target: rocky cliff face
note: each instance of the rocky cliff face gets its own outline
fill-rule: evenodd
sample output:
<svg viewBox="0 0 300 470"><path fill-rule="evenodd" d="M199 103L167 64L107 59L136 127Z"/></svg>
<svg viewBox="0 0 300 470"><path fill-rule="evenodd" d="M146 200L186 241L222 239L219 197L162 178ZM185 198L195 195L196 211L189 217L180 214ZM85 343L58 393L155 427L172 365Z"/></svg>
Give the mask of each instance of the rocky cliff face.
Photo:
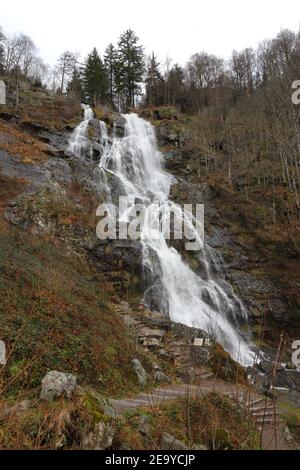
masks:
<svg viewBox="0 0 300 470"><path fill-rule="evenodd" d="M178 116L175 112L166 115L158 110L143 110L139 113L150 120L156 126L159 144L165 157L166 168L179 178L172 190L173 199L180 202L205 203L206 235L208 243L223 255L226 263L226 274L244 300L253 316L253 321L267 309L270 315L270 320L278 321L278 325L283 323L293 325L295 312L299 306L299 298L292 286L295 280L281 282L284 276L282 269L286 269L286 275L289 271L289 263L299 273L299 253L296 243L282 235L281 241L276 232L281 229L280 225L266 226L263 221L256 218L256 213L259 209L255 198L247 200L241 196L238 185L229 184L226 170L227 156L225 151L213 149L205 155L197 144L191 130L193 126L192 118ZM280 267L278 261L279 253L281 258Z"/></svg>
<svg viewBox="0 0 300 470"><path fill-rule="evenodd" d="M278 235L282 225L268 226L257 217L260 201L255 199L245 201L245 197L240 194L237 182L229 184L227 177L227 155L220 145L206 154L200 149L191 130L193 126L192 119L177 114L155 110L139 111L141 116L147 118L156 126L158 139L165 158L166 168L178 178L171 193L174 200L180 203L187 202L195 204L202 202L205 206L205 233L207 243L221 255L220 263L225 277L246 307L249 313L249 320L254 341L261 345L271 359L275 359L280 341L280 334L284 335L280 353L281 362L288 362L291 368L295 367L291 362L292 351L291 346L293 342L300 335L298 316L300 303L299 295L295 286L299 284L299 253L296 242L291 238ZM297 374L292 377L285 373L278 384L297 391L299 387ZM189 255L186 260L194 270L202 272L197 257Z"/></svg>
<svg viewBox="0 0 300 470"><path fill-rule="evenodd" d="M28 380L28 368L31 372L28 388L35 397L42 378L50 370L75 374L81 382L115 396L158 383L179 380L196 382L203 373L203 367L209 368L205 373L221 375L225 380L235 380L236 365L214 341L213 337L201 331L171 324L164 314L156 311L156 305L150 310L139 304L148 282L143 275L140 243L127 241L103 242L96 239L96 208L104 199L97 168L101 153L99 142L102 137L96 120L89 122L88 131L91 147L87 158L78 159L67 153L69 136L81 119L81 112L76 105L43 93L33 94L32 101L23 104L17 112L13 108L0 109L0 253L6 253L2 260L0 286L3 291L0 319L1 330L0 339L4 341L11 356L9 367L5 370L6 380L15 380L14 393L18 392L22 380ZM287 275L293 263L295 280L299 271L298 260L284 257L279 265L276 260L277 245L270 249L265 238L256 239L254 233L247 229L249 221L243 212L243 205L238 194L221 180L217 171L222 155L201 155L193 140L190 118L178 115L174 110L159 109L154 111L140 110L140 114L156 126L158 141L164 154L166 167L179 179L172 189L172 198L181 203L205 203L207 241L226 262L221 267L225 277L249 310L254 340L261 341L271 358L275 358L279 335L283 327L287 334L282 359L290 363L291 328L295 325L299 304L298 291ZM124 133L124 118L99 109L95 113L122 137ZM283 370L277 384L293 391L297 401L299 386L297 375L287 375ZM197 256L183 253L186 261L196 271L201 273L201 264ZM135 365L137 359L147 375L147 384L141 382ZM203 339L204 347L200 349L195 346L194 339ZM268 363L264 364L267 381L272 372ZM216 174L206 174L207 165L216 169ZM116 198L119 190L117 181L112 192ZM37 366L30 370L32 357L36 358ZM241 381L245 381L245 371L239 370ZM286 244L287 253L293 248Z"/></svg>

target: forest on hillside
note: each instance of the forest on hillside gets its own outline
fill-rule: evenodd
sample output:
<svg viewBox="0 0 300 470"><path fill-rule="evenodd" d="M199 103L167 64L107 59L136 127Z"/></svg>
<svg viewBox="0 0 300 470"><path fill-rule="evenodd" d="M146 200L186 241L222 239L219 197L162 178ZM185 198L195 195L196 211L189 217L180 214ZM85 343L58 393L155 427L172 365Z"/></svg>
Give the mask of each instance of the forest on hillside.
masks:
<svg viewBox="0 0 300 470"><path fill-rule="evenodd" d="M97 43L84 58L75 50L62 50L54 65L48 65L31 37L25 33L9 34L0 28L0 449L138 451L264 450L294 450L300 447L300 378L299 374L300 292L300 33L283 28L275 37L262 41L257 48L234 49L228 60L205 51L205 44L195 44L195 52L182 64L146 49L133 29L126 29L115 43ZM149 217L137 224L138 214L119 213L118 223L133 218L141 238L118 238L121 229L113 227L115 238L99 237L97 229L103 214L98 207L116 209L123 195L157 217L159 238L153 243ZM176 228L178 208L185 204L205 206L204 243L195 251L186 249L182 239L162 236L161 220L167 220ZM193 220L180 211L179 224Z"/></svg>
<svg viewBox="0 0 300 470"><path fill-rule="evenodd" d="M270 186L282 185L288 189L289 197L293 199L293 207L286 212L286 221L300 217L300 201L299 197L300 181L300 134L297 128L300 118L299 106L292 104L293 84L300 76L300 34L284 29L273 39L263 41L257 49L247 48L240 51L234 50L229 61L201 51L192 55L184 66L174 63L169 56L160 62L154 52L148 57L133 30L127 30L121 35L117 45L108 44L102 57L95 47L85 59L81 59L78 53L67 51L62 53L54 67L46 66L38 53L38 49L30 37L22 33L14 36L6 36L0 29L0 74L6 80L8 87L17 87L19 80L26 79L39 86L47 87L60 94L66 94L76 101L81 101L94 105L101 103L120 111L137 106L174 106L181 112L199 117L199 130L197 138L204 150L217 149L221 146L229 154L234 153L241 156L238 165L246 170L261 161L265 162L261 169L260 183ZM248 183L246 173L240 186L247 196ZM229 157L228 162L228 179L234 178ZM276 221L276 204L274 203L273 220Z"/></svg>

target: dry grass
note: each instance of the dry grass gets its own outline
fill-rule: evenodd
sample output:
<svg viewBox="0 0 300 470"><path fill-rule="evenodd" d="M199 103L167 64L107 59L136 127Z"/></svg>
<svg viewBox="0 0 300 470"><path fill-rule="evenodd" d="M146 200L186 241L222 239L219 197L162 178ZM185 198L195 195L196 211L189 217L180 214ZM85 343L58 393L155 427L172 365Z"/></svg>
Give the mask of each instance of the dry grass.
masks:
<svg viewBox="0 0 300 470"><path fill-rule="evenodd" d="M128 445L129 448L134 450L145 449L157 450L161 448L162 435L166 432L185 443L188 448L192 449L202 444L211 450L243 450L259 448L259 437L251 420L246 411L242 411L236 408L230 400L215 394L210 394L206 396L193 397L187 396L172 402L154 404L147 410L139 410L127 414L119 430L118 440ZM143 437L139 431L141 427L141 416L148 416L150 427L147 437Z"/></svg>
<svg viewBox="0 0 300 470"><path fill-rule="evenodd" d="M63 96L55 96L50 98L45 95L44 97L36 98L34 92L32 92L32 101L27 105L18 109L18 113L23 123L30 123L32 122L50 130L61 131L65 131L66 126L76 126L81 118L82 112L80 104L68 99Z"/></svg>
<svg viewBox="0 0 300 470"><path fill-rule="evenodd" d="M62 244L40 239L8 226L0 234L0 326L1 338L7 345L9 360L2 373L6 382L5 396L17 396L21 388L29 391L24 394L35 396L41 380L48 370L56 370L77 374L80 381L99 387L113 395L122 395L138 388L137 380L131 367L131 362L136 354L136 347L127 336L125 326L120 318L114 313L110 303L112 292L102 276L93 271L84 257L69 254Z"/></svg>
<svg viewBox="0 0 300 470"><path fill-rule="evenodd" d="M45 161L49 158L47 154L48 145L29 135L29 134L18 129L14 126L10 124L0 121L0 149L5 151L12 155L16 156L20 156L21 160L26 163L37 163Z"/></svg>

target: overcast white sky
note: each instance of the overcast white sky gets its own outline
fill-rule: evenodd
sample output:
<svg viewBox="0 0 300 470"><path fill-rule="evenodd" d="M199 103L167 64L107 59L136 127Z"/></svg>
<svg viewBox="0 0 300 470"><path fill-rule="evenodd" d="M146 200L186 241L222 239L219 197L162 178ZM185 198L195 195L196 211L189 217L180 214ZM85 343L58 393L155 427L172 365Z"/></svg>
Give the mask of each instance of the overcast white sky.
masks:
<svg viewBox="0 0 300 470"><path fill-rule="evenodd" d="M49 0L2 0L0 22L5 32L10 33L21 31L31 36L37 45L45 62L53 64L60 53L67 49L80 53L84 57L95 45L102 54L109 41L115 43L122 32L129 28L134 29L148 53L153 50L162 60L167 54L183 66L191 54L203 50L228 58L234 48L256 47L262 39L274 37L283 28L298 30L300 23L300 0L137 0Z"/></svg>

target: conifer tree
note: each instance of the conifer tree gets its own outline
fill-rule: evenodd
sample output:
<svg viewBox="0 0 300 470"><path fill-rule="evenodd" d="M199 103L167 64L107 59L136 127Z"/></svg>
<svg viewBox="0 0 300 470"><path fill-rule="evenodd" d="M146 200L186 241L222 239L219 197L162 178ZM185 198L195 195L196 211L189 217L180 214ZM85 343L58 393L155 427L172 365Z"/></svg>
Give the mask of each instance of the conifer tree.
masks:
<svg viewBox="0 0 300 470"><path fill-rule="evenodd" d="M159 67L160 65L157 60L153 52L151 56L148 60L147 72L145 81L146 87L146 101L147 105L156 105L160 104L159 101L159 95L161 91L163 82L162 76Z"/></svg>
<svg viewBox="0 0 300 470"><path fill-rule="evenodd" d="M73 71L73 74L71 80L68 84L67 89L67 95L77 101L81 101L83 97L83 87L82 78L79 70L78 70L76 66Z"/></svg>
<svg viewBox="0 0 300 470"><path fill-rule="evenodd" d="M124 93L126 106L135 107L135 96L141 94L141 83L143 79L144 67L144 56L143 47L137 43L139 40L133 30L129 29L124 32L121 36L118 43L118 88Z"/></svg>
<svg viewBox="0 0 300 470"><path fill-rule="evenodd" d="M94 106L99 102L105 100L106 96L107 88L107 82L105 70L103 63L99 54L95 47L92 52L87 56L83 70L83 75L82 79L83 87L83 94L85 101Z"/></svg>
<svg viewBox="0 0 300 470"><path fill-rule="evenodd" d="M113 44L110 43L107 47L105 51L104 58L104 64L106 73L107 81L108 94L108 98L110 105L114 106L116 96L117 86L117 79L118 59L117 52Z"/></svg>

